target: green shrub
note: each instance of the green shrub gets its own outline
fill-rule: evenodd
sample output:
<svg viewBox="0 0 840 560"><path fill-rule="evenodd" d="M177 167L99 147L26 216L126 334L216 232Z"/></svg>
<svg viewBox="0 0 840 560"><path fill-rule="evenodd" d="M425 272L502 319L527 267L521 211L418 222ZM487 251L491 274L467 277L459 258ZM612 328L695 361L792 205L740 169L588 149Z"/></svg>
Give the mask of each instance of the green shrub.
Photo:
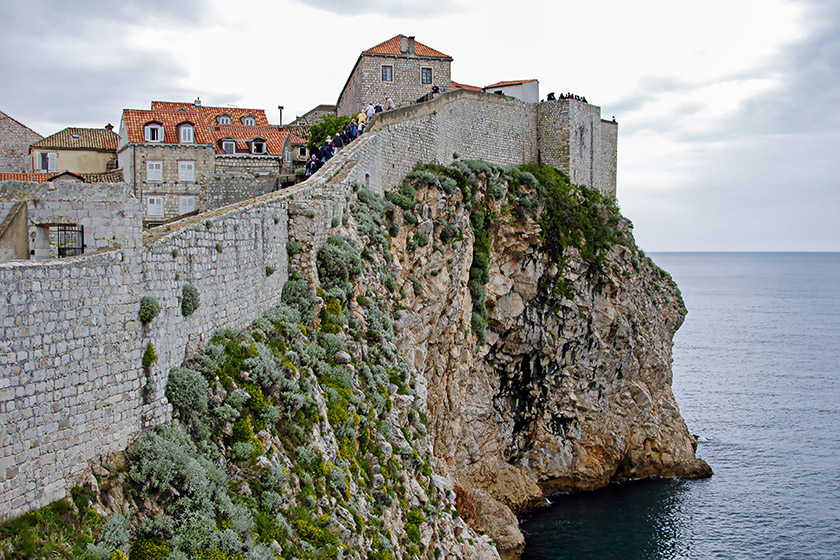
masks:
<svg viewBox="0 0 840 560"><path fill-rule="evenodd" d="M177 258L179 255L180 254L178 249L177 248L173 248L171 253L173 258Z"/></svg>
<svg viewBox="0 0 840 560"><path fill-rule="evenodd" d="M288 256L292 256L301 252L303 248L303 244L295 240L289 240L286 244L286 248Z"/></svg>
<svg viewBox="0 0 840 560"><path fill-rule="evenodd" d="M208 405L208 394L209 387L205 378L197 371L183 367L173 367L170 372L165 393L167 398L174 408L184 415L206 412Z"/></svg>
<svg viewBox="0 0 840 560"><path fill-rule="evenodd" d="M325 244L318 252L316 257L317 271L321 285L327 290L334 288L344 289L346 284L357 277L362 271L362 261L359 253L346 239L340 236L330 236Z"/></svg>
<svg viewBox="0 0 840 560"><path fill-rule="evenodd" d="M182 315L186 317L194 313L199 306L200 302L199 294L196 288L190 284L185 284L182 289L181 304Z"/></svg>
<svg viewBox="0 0 840 560"><path fill-rule="evenodd" d="M136 539L132 545L129 557L129 560L164 560L170 554L171 550L170 545L161 539L154 537L143 536Z"/></svg>
<svg viewBox="0 0 840 560"><path fill-rule="evenodd" d="M214 223L211 219L207 219L204 223L206 229L208 230L212 228L214 224Z"/></svg>
<svg viewBox="0 0 840 560"><path fill-rule="evenodd" d="M143 296L140 301L139 318L143 324L148 324L160 314L161 307L157 299L152 296Z"/></svg>
<svg viewBox="0 0 840 560"><path fill-rule="evenodd" d="M274 266L272 265L266 265L265 268L265 273L266 277L273 275L276 270Z"/></svg>
<svg viewBox="0 0 840 560"><path fill-rule="evenodd" d="M422 247L427 245L429 242L429 237L427 234L423 233L418 233L415 237L415 241L418 247Z"/></svg>
<svg viewBox="0 0 840 560"><path fill-rule="evenodd" d="M152 343L148 343L144 351L142 358L142 363L143 367L148 367L157 361L158 358L153 347Z"/></svg>
<svg viewBox="0 0 840 560"><path fill-rule="evenodd" d="M220 241L215 244L215 248L218 253L222 253L223 249L223 243Z"/></svg>
<svg viewBox="0 0 840 560"><path fill-rule="evenodd" d="M315 217L316 215L316 213L314 209L307 209L304 214L306 217L311 219Z"/></svg>
<svg viewBox="0 0 840 560"><path fill-rule="evenodd" d="M403 215L405 222L412 225L416 225L419 221L417 217L411 212L406 211Z"/></svg>
<svg viewBox="0 0 840 560"><path fill-rule="evenodd" d="M334 228L338 227L340 221L338 217L334 217L331 222L331 227Z"/></svg>

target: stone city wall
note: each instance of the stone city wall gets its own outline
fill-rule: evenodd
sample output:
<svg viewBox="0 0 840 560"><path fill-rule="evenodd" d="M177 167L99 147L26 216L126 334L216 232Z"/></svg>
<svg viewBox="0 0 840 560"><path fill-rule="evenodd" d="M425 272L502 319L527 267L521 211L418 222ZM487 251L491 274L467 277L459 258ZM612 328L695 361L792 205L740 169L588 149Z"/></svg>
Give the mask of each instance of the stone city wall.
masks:
<svg viewBox="0 0 840 560"><path fill-rule="evenodd" d="M293 257L293 265L313 279L317 251L344 216L353 180L367 184L379 192L399 183L418 161L452 162L453 154L503 164L537 161L537 104L463 90L444 94L434 101L378 115L367 133L343 149L306 182L146 231L141 245L127 243L120 248L60 260L0 262L0 426L0 518L15 515L62 498L93 457L122 449L143 429L168 421L172 413L164 395L168 372L223 327L244 327L278 302L290 269L286 246L290 238L300 242L305 249ZM144 327L137 317L142 296L155 296L162 308L160 315ZM190 317L182 315L180 297L187 283L199 293L200 305ZM141 365L142 352L151 343L159 359L146 374Z"/></svg>

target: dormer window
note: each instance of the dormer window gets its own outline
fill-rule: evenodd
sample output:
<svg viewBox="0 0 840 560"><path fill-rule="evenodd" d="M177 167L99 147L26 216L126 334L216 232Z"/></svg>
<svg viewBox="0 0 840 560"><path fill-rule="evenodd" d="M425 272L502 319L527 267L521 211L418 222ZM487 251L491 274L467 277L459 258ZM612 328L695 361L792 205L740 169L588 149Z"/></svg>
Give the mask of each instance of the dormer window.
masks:
<svg viewBox="0 0 840 560"><path fill-rule="evenodd" d="M245 116L241 118L241 123L244 125L250 126L254 126L255 124L255 119L254 117L249 115L250 116Z"/></svg>
<svg viewBox="0 0 840 560"><path fill-rule="evenodd" d="M226 114L222 114L217 117L217 123L221 125L230 125L231 123L231 116Z"/></svg>
<svg viewBox="0 0 840 560"><path fill-rule="evenodd" d="M181 143L195 143L194 130L193 125L188 123L184 123L179 126L179 139Z"/></svg>
<svg viewBox="0 0 840 560"><path fill-rule="evenodd" d="M266 142L262 139L254 139L251 144L252 146L252 154L266 154Z"/></svg>
<svg viewBox="0 0 840 560"><path fill-rule="evenodd" d="M222 142L222 153L227 154L235 154L235 141L229 140Z"/></svg>
<svg viewBox="0 0 840 560"><path fill-rule="evenodd" d="M150 142L163 142L164 136L164 130L161 124L155 123L152 123L145 125L144 129L145 137L145 141Z"/></svg>

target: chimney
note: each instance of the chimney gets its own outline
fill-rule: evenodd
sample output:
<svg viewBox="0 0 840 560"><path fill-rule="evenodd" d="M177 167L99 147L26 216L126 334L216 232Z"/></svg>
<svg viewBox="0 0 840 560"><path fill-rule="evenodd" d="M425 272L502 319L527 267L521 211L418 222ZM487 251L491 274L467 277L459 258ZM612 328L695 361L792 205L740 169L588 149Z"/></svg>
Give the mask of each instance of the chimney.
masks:
<svg viewBox="0 0 840 560"><path fill-rule="evenodd" d="M406 55L407 51L407 39L404 35L401 38L401 53Z"/></svg>
<svg viewBox="0 0 840 560"><path fill-rule="evenodd" d="M201 102L200 97L197 97L194 102L194 106L199 107L201 106Z"/></svg>
<svg viewBox="0 0 840 560"><path fill-rule="evenodd" d="M410 36L409 38L408 36L408 54L411 55L415 55L415 38L414 36Z"/></svg>
<svg viewBox="0 0 840 560"><path fill-rule="evenodd" d="M114 126L110 123L108 123L105 127L106 130L111 131L113 130Z"/></svg>

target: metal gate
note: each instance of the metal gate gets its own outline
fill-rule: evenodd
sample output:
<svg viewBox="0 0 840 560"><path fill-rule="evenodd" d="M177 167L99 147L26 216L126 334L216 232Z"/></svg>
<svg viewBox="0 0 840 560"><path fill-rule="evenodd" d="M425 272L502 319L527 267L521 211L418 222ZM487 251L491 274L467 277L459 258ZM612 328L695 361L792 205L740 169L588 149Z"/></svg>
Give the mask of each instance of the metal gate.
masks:
<svg viewBox="0 0 840 560"><path fill-rule="evenodd" d="M84 225L54 225L55 241L59 258L81 255L84 251Z"/></svg>

